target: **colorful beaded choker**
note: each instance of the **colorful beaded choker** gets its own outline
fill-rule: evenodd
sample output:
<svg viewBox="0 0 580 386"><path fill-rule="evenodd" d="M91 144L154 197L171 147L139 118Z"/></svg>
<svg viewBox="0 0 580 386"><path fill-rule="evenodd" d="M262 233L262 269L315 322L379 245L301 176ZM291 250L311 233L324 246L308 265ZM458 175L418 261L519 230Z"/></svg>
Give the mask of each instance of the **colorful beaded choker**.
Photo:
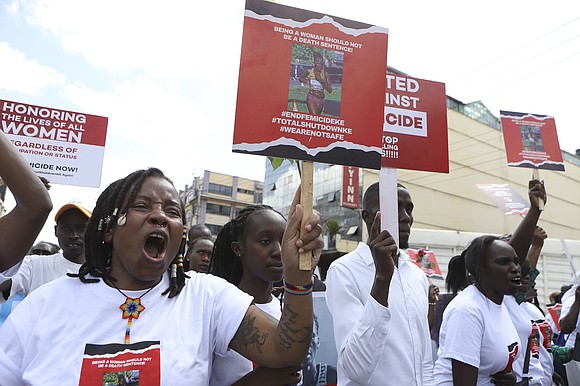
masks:
<svg viewBox="0 0 580 386"><path fill-rule="evenodd" d="M128 296L116 286L112 280L110 282L113 287L126 298L125 302L118 307L122 310L122 319L128 319L125 333L124 344L130 344L130 337L131 327L133 319L138 319L141 312L145 310L145 307L141 303L141 298L151 291L155 286L150 288L137 298L132 298Z"/></svg>

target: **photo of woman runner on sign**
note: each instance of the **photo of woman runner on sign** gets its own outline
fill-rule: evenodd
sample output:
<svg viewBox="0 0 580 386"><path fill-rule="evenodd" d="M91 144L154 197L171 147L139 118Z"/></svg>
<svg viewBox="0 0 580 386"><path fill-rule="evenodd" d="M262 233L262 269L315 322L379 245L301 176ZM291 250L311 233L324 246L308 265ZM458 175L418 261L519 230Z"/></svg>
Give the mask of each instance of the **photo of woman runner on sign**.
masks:
<svg viewBox="0 0 580 386"><path fill-rule="evenodd" d="M308 92L306 101L308 110L311 114L322 114L324 107L325 92L332 93L332 88L329 74L325 67L324 60L321 53L317 51L313 51L313 57L314 65L313 67L302 72L302 73L299 77L300 82L308 85L309 90Z"/></svg>
<svg viewBox="0 0 580 386"><path fill-rule="evenodd" d="M311 46L302 44L293 44L290 65L288 96L288 110L320 115L339 117L341 108L344 52L315 48Z"/></svg>

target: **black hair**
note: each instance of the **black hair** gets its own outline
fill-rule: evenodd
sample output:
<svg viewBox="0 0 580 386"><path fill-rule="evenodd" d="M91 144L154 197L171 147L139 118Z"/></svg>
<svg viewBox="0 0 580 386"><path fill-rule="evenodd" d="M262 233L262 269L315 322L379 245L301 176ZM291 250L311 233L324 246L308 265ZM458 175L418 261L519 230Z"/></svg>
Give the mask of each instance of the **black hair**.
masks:
<svg viewBox="0 0 580 386"><path fill-rule="evenodd" d="M462 254L453 256L449 261L448 266L448 271L447 275L445 279L447 290L449 292L456 294L468 286L469 282L465 265L465 251L463 251Z"/></svg>
<svg viewBox="0 0 580 386"><path fill-rule="evenodd" d="M316 59L318 57L322 59L323 59L323 58L322 54L318 51L313 51L313 59Z"/></svg>
<svg viewBox="0 0 580 386"><path fill-rule="evenodd" d="M483 235L485 236L480 236L472 240L466 250L464 255L465 261L465 269L475 278L476 282L481 282L481 273L485 264L486 254L491 244L495 241L500 240L499 237L491 235Z"/></svg>
<svg viewBox="0 0 580 386"><path fill-rule="evenodd" d="M238 286L243 276L243 266L240 257L236 255L232 249L232 242L240 240L245 232L248 218L255 213L271 210L279 214L284 218L282 214L275 210L269 205L259 204L261 205L252 205L245 208L240 211L237 217L225 224L218 234L214 244L213 255L210 269L210 273L223 278L234 285Z"/></svg>
<svg viewBox="0 0 580 386"><path fill-rule="evenodd" d="M187 233L188 241L188 245L191 245L194 240L202 236L206 236L206 234L212 235L210 228L203 224L195 224L190 227Z"/></svg>
<svg viewBox="0 0 580 386"><path fill-rule="evenodd" d="M208 240L212 242L212 243L214 242L212 237L210 236L205 235L197 237L190 241L189 246L190 249L193 248L194 244L198 241L203 240ZM188 252L189 254L189 250L188 248Z"/></svg>
<svg viewBox="0 0 580 386"><path fill-rule="evenodd" d="M188 241L189 243L188 247L187 248L186 257L189 257L193 251L195 243L201 240L208 240L212 242L213 245L214 243L214 241L212 237L210 236L205 235L194 238L193 240Z"/></svg>
<svg viewBox="0 0 580 386"><path fill-rule="evenodd" d="M380 200L379 193L379 182L375 182L368 187L363 196L363 209L366 209L376 203ZM402 189L408 190L406 186L398 182L397 183L397 189L401 188Z"/></svg>
<svg viewBox="0 0 580 386"><path fill-rule="evenodd" d="M69 274L70 276L77 277L84 283L94 283L99 281L98 277L112 282L116 280L109 273L112 255L112 242L105 242L105 235L116 226L117 217L126 212L140 190L145 180L150 177L162 178L173 184L171 180L164 175L162 171L156 168L150 168L136 171L123 178L111 183L101 194L97 200L96 205L89 220L85 234L85 262L80 268L78 274ZM170 285L163 294L169 293L168 298L178 295L185 284L186 276L182 265L178 261L183 258L186 243L185 230L177 256L173 260L170 266L177 265L177 277L171 278ZM185 218L183 205L180 201L183 224L185 222ZM96 278L90 278L86 275L90 275Z"/></svg>

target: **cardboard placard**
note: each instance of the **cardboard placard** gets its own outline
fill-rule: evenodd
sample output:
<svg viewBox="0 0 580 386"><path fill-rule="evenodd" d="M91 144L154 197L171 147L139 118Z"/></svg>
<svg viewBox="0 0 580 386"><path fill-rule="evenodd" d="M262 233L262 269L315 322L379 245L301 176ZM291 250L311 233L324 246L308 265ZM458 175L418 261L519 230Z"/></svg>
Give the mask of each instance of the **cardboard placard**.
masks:
<svg viewBox="0 0 580 386"><path fill-rule="evenodd" d="M505 111L500 111L500 115L508 166L533 168L564 171L564 166L562 154L558 140L555 122L552 116Z"/></svg>
<svg viewBox="0 0 580 386"><path fill-rule="evenodd" d="M529 209L529 203L520 195L507 184L475 184L505 215L525 215Z"/></svg>
<svg viewBox="0 0 580 386"><path fill-rule="evenodd" d="M408 254L413 263L423 270L423 271L428 277L433 278L444 279L440 268L438 263L434 252L432 251L421 249L412 249L410 248L406 250Z"/></svg>
<svg viewBox="0 0 580 386"><path fill-rule="evenodd" d="M388 29L260 0L247 0L246 4L233 143L233 151L284 158L380 169L381 123L382 123Z"/></svg>
<svg viewBox="0 0 580 386"><path fill-rule="evenodd" d="M382 148L382 166L385 167L446 173L449 172L447 113L445 87L443 83L408 77L399 75L387 74L383 125Z"/></svg>
<svg viewBox="0 0 580 386"><path fill-rule="evenodd" d="M12 142L38 175L47 178L51 183L91 187L99 187L100 183L104 153L108 120L104 117L11 101L0 100L0 120L3 132Z"/></svg>

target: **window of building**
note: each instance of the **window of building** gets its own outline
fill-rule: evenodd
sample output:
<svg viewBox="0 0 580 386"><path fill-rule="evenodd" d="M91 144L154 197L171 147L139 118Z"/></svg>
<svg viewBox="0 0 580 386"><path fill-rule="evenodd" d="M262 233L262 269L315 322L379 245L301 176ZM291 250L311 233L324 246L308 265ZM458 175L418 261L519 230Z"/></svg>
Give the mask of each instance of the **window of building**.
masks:
<svg viewBox="0 0 580 386"><path fill-rule="evenodd" d="M232 194L232 187L230 186L221 185L212 183L209 183L208 188L208 192L211 193L219 194L229 196L233 195Z"/></svg>
<svg viewBox="0 0 580 386"><path fill-rule="evenodd" d="M238 188L237 191L239 193L247 194L252 195L254 194L254 191L246 189L240 188Z"/></svg>
<svg viewBox="0 0 580 386"><path fill-rule="evenodd" d="M327 202L334 202L336 199L336 195L335 193L337 192L332 192L327 195Z"/></svg>
<svg viewBox="0 0 580 386"><path fill-rule="evenodd" d="M345 235L350 236L358 235L358 226L351 226Z"/></svg>
<svg viewBox="0 0 580 386"><path fill-rule="evenodd" d="M220 205L219 204L207 203L206 208L206 213L216 214L229 216L230 214L230 206Z"/></svg>
<svg viewBox="0 0 580 386"><path fill-rule="evenodd" d="M188 203L194 200L195 197L194 192L189 192L186 199L186 203Z"/></svg>
<svg viewBox="0 0 580 386"><path fill-rule="evenodd" d="M223 226L212 224L206 224L208 223L204 224L209 228L212 234L212 235L216 235L220 232L223 227Z"/></svg>

